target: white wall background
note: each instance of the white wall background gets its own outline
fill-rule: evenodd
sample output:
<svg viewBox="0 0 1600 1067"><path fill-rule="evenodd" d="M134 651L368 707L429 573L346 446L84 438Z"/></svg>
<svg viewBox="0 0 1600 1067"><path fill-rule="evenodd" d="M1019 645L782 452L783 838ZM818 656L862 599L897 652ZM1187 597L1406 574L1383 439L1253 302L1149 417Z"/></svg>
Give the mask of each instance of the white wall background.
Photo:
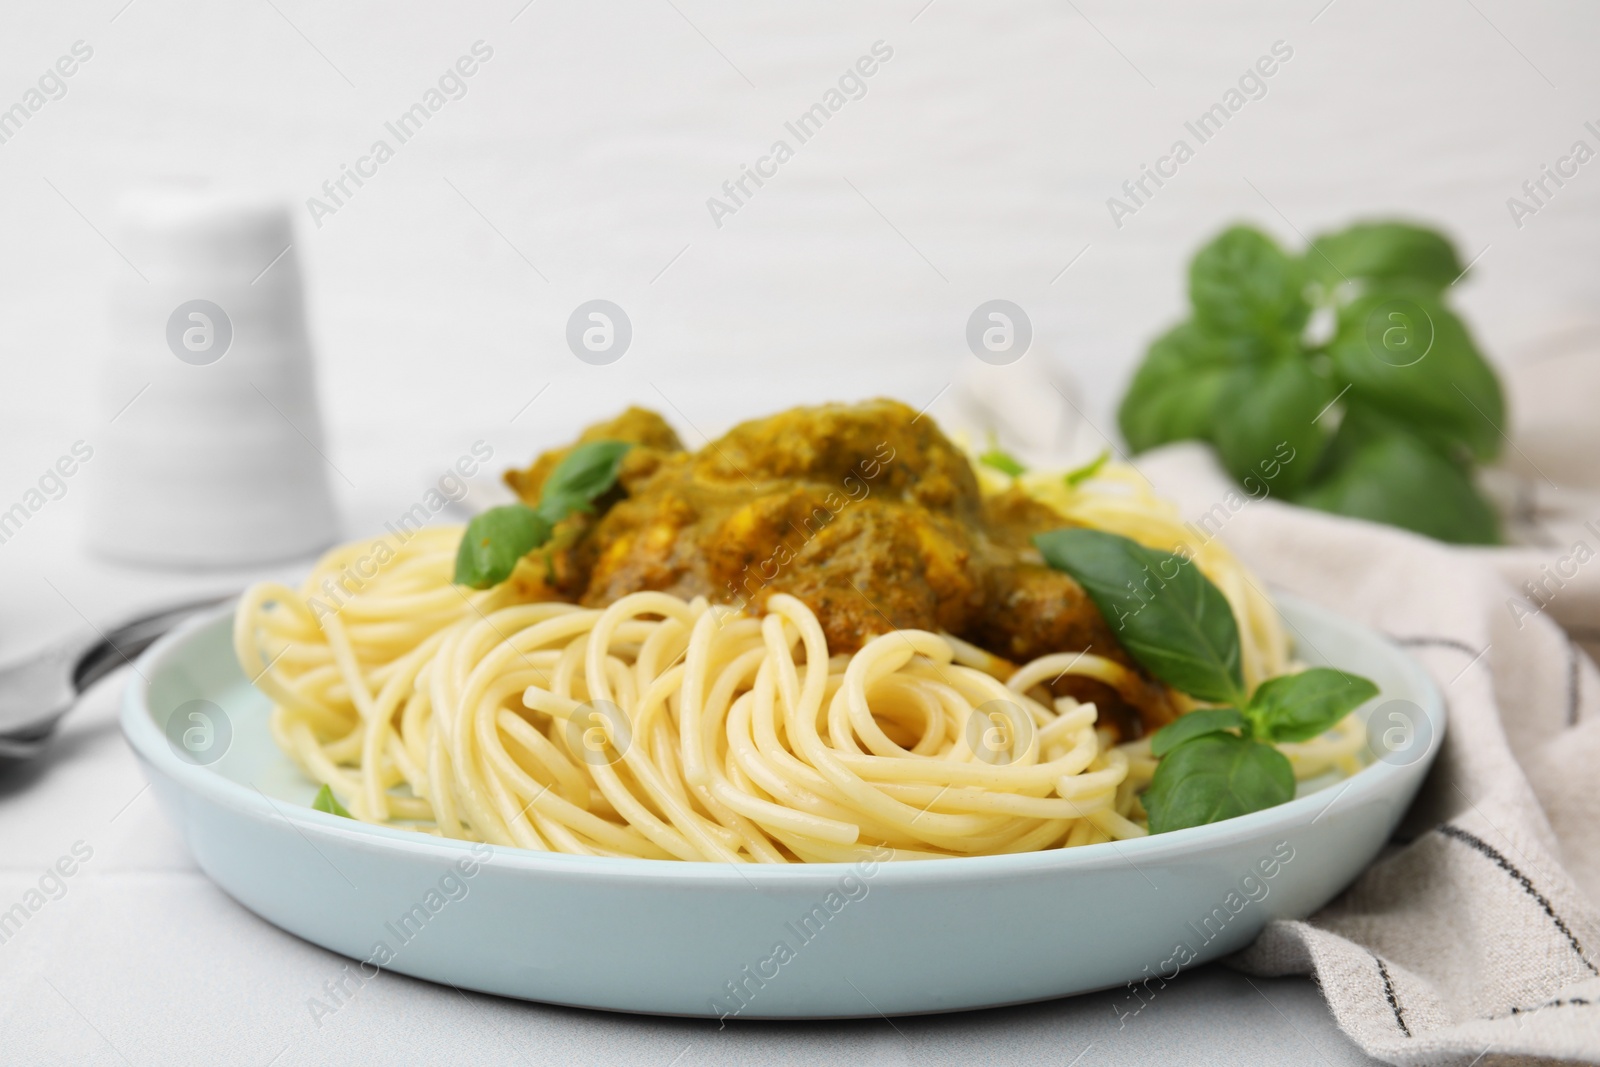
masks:
<svg viewBox="0 0 1600 1067"><path fill-rule="evenodd" d="M334 481L348 511L376 507L492 430L500 458L524 455L632 399L664 408L663 394L701 428L804 401L892 394L921 406L974 361L963 341L964 320L979 301L1004 296L1030 310L1038 338L1028 360L1049 361L1078 378L1094 417L1106 420L1146 341L1183 310L1183 268L1196 244L1232 219L1254 220L1287 242L1365 214L1405 214L1444 225L1478 266L1458 297L1490 355L1506 361L1594 318L1600 290L1600 161L1589 165L1519 230L1505 200L1570 146L1600 114L1600 8L1573 0L1297 0L1290 2L960 0L764 5L675 0L319 4L304 0L103 0L25 5L12 0L0 15L0 107L15 101L77 39L93 45L94 59L0 151L0 499L15 499L44 465L106 420L92 388L105 342L106 287L130 269L106 241L123 188L183 174L279 190L296 208L332 458L359 489ZM344 209L315 229L302 204L480 38L495 57ZM1294 56L1148 206L1117 230L1104 203L1280 39ZM895 58L735 216L715 228L704 203L881 38ZM580 364L561 340L568 312L596 295L621 303L635 322L633 349L609 368ZM24 531L32 539L74 536L79 504L68 500ZM550 388L513 426L511 416L547 382Z"/></svg>

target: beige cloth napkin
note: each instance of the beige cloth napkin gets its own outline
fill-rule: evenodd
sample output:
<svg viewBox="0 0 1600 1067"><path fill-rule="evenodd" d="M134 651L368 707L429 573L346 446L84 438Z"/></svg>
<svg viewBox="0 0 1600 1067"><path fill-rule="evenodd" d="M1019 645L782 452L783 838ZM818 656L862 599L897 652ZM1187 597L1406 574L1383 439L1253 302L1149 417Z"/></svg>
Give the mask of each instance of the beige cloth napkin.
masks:
<svg viewBox="0 0 1600 1067"><path fill-rule="evenodd" d="M1348 891L1306 922L1275 922L1233 963L1257 974L1313 973L1340 1026L1372 1056L1397 1064L1492 1064L1564 1059L1600 1060L1600 671L1555 620L1558 601L1569 617L1600 622L1600 578L1572 579L1543 613L1508 581L1569 550L1461 550L1386 528L1265 501L1247 503L1229 518L1220 535L1263 579L1385 632L1424 663L1445 695L1450 722L1437 763L1391 846ZM1205 449L1182 444L1136 460L1141 470L1192 517L1224 499L1232 489ZM1595 573L1600 574L1600 535L1590 534Z"/></svg>
<svg viewBox="0 0 1600 1067"><path fill-rule="evenodd" d="M1448 706L1448 731L1431 775L1388 849L1343 895L1305 922L1273 922L1233 965L1262 975L1311 974L1318 981L1341 1028L1370 1055L1392 1063L1480 1065L1600 1059L1600 675L1584 646L1600 652L1600 421L1592 412L1600 391L1600 329L1543 347L1506 373L1517 437L1487 481L1518 548L1456 549L1400 531L1263 500L1215 511L1218 502L1243 499L1201 445L1176 445L1135 459L1136 466L1191 519L1229 514L1218 534L1269 584L1299 594L1386 633L1413 654L1437 680ZM1111 426L1095 425L1069 379L1044 358L968 372L935 414L968 432L998 431L1000 443L1039 464L1078 463L1105 446Z"/></svg>

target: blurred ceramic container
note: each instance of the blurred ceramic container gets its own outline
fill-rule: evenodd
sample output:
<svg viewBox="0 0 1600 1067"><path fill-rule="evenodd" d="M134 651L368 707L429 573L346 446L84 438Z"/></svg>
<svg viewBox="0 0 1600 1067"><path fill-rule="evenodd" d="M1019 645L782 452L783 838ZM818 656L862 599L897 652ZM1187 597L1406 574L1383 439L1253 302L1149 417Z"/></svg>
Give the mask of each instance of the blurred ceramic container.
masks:
<svg viewBox="0 0 1600 1067"><path fill-rule="evenodd" d="M110 299L111 342L102 371L102 404L110 421L91 510L90 546L99 554L126 562L173 567L232 567L302 556L328 545L337 534L292 226L286 206L273 199L235 192L174 188L129 194L121 205L118 246L148 281L130 277L115 284Z"/></svg>

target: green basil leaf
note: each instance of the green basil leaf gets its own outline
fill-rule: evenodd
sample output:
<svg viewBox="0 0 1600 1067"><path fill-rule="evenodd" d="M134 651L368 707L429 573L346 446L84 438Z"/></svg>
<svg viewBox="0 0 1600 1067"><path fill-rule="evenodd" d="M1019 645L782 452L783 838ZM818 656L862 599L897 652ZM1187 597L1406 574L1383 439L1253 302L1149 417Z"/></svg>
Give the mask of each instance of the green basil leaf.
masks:
<svg viewBox="0 0 1600 1067"><path fill-rule="evenodd" d="M1492 544L1499 542L1497 515L1476 489L1467 470L1414 433L1357 408L1348 411L1330 450L1330 461L1315 483L1295 497L1297 503L1330 512L1395 526L1451 543Z"/></svg>
<svg viewBox="0 0 1600 1067"><path fill-rule="evenodd" d="M1234 707L1196 709L1187 713L1155 732L1151 738L1151 753L1160 758L1182 743L1207 734L1223 732L1233 729L1247 730L1249 726L1244 716Z"/></svg>
<svg viewBox="0 0 1600 1067"><path fill-rule="evenodd" d="M1177 746L1162 759L1142 799L1152 834L1211 823L1275 806L1294 798L1296 781L1289 760L1270 745L1224 733L1210 733Z"/></svg>
<svg viewBox="0 0 1600 1067"><path fill-rule="evenodd" d="M1451 242L1437 231L1401 222L1369 222L1356 224L1340 232L1317 237L1305 257L1308 271L1314 279L1331 288L1346 280L1371 282L1381 287L1388 282L1401 281L1437 292L1452 284L1462 273L1463 267Z"/></svg>
<svg viewBox="0 0 1600 1067"><path fill-rule="evenodd" d="M1368 679L1331 668L1312 668L1299 673L1269 679L1257 688L1244 712L1252 724L1254 736L1271 741L1300 742L1319 736L1356 708L1378 694L1378 687Z"/></svg>
<svg viewBox="0 0 1600 1067"><path fill-rule="evenodd" d="M1135 454L1177 440L1193 439L1210 440L1218 415L1218 399L1231 376L1261 356L1259 343L1251 339L1218 337L1192 322L1184 322L1153 341L1120 406L1117 418L1122 434Z"/></svg>
<svg viewBox="0 0 1600 1067"><path fill-rule="evenodd" d="M1336 430L1324 453L1312 480L1312 485L1318 485L1349 462L1365 448L1379 440L1395 434L1409 436L1423 442L1441 455L1465 460L1465 450L1446 435L1434 433L1415 423L1399 419L1372 408L1364 403L1341 404L1342 411Z"/></svg>
<svg viewBox="0 0 1600 1067"><path fill-rule="evenodd" d="M1225 596L1193 565L1176 555L1148 549L1125 537L1092 529L1068 528L1040 534L1032 539L1049 565L1072 576L1086 590L1127 652L1154 676L1178 690L1205 701L1243 705L1244 698L1240 661L1240 641L1236 622Z"/></svg>
<svg viewBox="0 0 1600 1067"><path fill-rule="evenodd" d="M1111 457L1111 449L1102 450L1096 458L1081 466L1068 471L1063 476L1063 483L1069 487L1075 487L1092 478L1104 467Z"/></svg>
<svg viewBox="0 0 1600 1067"><path fill-rule="evenodd" d="M324 784L316 794L311 806L316 810L347 818L353 818L350 812L342 806L331 790L330 785Z"/></svg>
<svg viewBox="0 0 1600 1067"><path fill-rule="evenodd" d="M1252 497L1293 493L1309 480L1329 436L1317 418L1336 395L1331 383L1316 372L1297 344L1253 373L1233 375L1224 386L1219 397L1219 417L1212 437L1224 466Z"/></svg>
<svg viewBox="0 0 1600 1067"><path fill-rule="evenodd" d="M554 526L575 511L590 509L594 500L615 486L623 456L632 446L632 442L604 440L584 442L571 449L545 478L537 509L520 503L493 508L474 517L464 533L456 559L454 582L479 589L489 588L508 579L520 558L549 541Z"/></svg>
<svg viewBox="0 0 1600 1067"><path fill-rule="evenodd" d="M538 511L552 526L575 511L588 510L593 501L614 487L623 457L632 446L632 442L609 440L583 442L572 448L547 477L541 489Z"/></svg>
<svg viewBox="0 0 1600 1067"><path fill-rule="evenodd" d="M1339 329L1329 348L1337 374L1351 386L1350 398L1409 422L1418 423L1467 446L1479 460L1488 461L1500 453L1505 416L1504 399L1496 376L1480 353L1462 321L1436 297L1416 292L1377 291L1360 297L1339 311Z"/></svg>
<svg viewBox="0 0 1600 1067"><path fill-rule="evenodd" d="M1297 333L1306 323L1310 309L1304 295L1305 279L1303 264L1285 254L1270 237L1246 225L1232 226L1199 250L1191 264L1189 275L1189 292L1198 322L1222 335Z"/></svg>
<svg viewBox="0 0 1600 1067"><path fill-rule="evenodd" d="M1027 472L1027 467L1008 453L997 447L993 447L979 456L979 462L1012 477L1017 477Z"/></svg>
<svg viewBox="0 0 1600 1067"><path fill-rule="evenodd" d="M458 548L453 581L477 589L486 589L505 581L511 574L519 560L529 552L547 542L552 532L552 522L538 511L519 503L489 509L477 515L469 523Z"/></svg>

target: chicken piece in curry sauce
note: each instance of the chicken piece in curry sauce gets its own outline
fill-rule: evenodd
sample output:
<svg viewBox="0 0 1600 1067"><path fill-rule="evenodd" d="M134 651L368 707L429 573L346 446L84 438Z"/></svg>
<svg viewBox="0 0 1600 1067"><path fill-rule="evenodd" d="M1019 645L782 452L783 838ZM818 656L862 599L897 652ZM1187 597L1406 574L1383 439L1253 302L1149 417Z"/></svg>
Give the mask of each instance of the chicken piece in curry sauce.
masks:
<svg viewBox="0 0 1600 1067"><path fill-rule="evenodd" d="M1094 679L1067 675L1051 685L1054 692L1096 702L1105 721L1127 739L1158 727L1176 715L1163 688L1139 673L1091 600L1073 579L1046 566L1030 540L1034 534L1066 525L1061 517L1016 489L985 499L967 457L929 418L893 400L799 408L746 422L696 451L688 451L660 415L636 407L585 430L578 441L630 441L615 488L597 502L596 511L567 519L549 551L548 595L600 607L632 592L651 589L759 609L773 593L793 594L817 614L832 653L856 651L871 637L893 629L945 631L1015 664L1049 653L1087 651L1135 669L1140 685L1117 691ZM536 504L544 480L568 450L547 452L526 469L507 472L506 481L525 502Z"/></svg>

